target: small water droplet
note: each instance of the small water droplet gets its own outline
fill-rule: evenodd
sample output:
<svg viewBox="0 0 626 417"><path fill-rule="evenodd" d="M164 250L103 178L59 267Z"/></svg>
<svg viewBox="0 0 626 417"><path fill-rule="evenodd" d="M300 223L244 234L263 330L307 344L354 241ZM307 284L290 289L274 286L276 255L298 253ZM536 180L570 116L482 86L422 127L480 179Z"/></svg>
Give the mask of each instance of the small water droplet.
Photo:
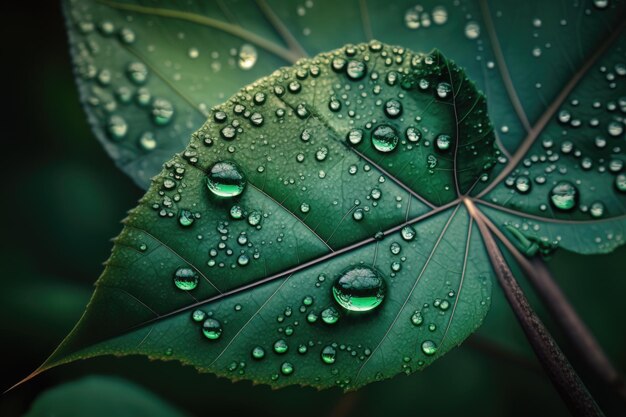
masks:
<svg viewBox="0 0 626 417"><path fill-rule="evenodd" d="M415 230L412 226L408 225L404 227L403 227L401 231L401 234L402 238L406 241L411 241L415 238L417 234Z"/></svg>
<svg viewBox="0 0 626 417"><path fill-rule="evenodd" d="M256 360L260 360L264 358L265 356L265 351L261 346L257 346L253 348L251 352L251 356Z"/></svg>
<svg viewBox="0 0 626 417"><path fill-rule="evenodd" d="M328 364L332 364L335 362L336 358L336 353L337 353L335 348L329 345L324 347L321 353L321 358L324 363Z"/></svg>
<svg viewBox="0 0 626 417"><path fill-rule="evenodd" d="M321 312L322 321L327 324L335 324L339 319L339 312L333 307L329 307L324 310Z"/></svg>
<svg viewBox="0 0 626 417"><path fill-rule="evenodd" d="M437 351L437 347L435 343L430 340L426 340L422 343L421 347L422 351L425 355L430 356L434 355Z"/></svg>

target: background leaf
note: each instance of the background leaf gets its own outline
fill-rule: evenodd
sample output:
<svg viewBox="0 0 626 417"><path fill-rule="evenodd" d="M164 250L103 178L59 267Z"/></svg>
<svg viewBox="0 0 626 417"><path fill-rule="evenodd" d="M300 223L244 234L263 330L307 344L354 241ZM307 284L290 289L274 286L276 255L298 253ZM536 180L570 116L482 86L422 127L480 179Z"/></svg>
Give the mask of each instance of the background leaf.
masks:
<svg viewBox="0 0 626 417"><path fill-rule="evenodd" d="M182 417L187 416L163 401L159 397L132 383L118 378L99 376L93 376L56 387L44 393L34 402L32 407L25 417L40 417L57 415L67 417L99 416L140 417Z"/></svg>
<svg viewBox="0 0 626 417"><path fill-rule="evenodd" d="M550 104L606 38L624 21L624 3L586 1L565 6L557 2L536 1L520 3L481 0L424 2L357 0L334 2L323 0L299 4L288 1L255 1L159 2L148 5L136 2L97 2L93 0L65 1L69 33L81 97L98 138L123 170L144 188L172 153L183 148L188 136L203 122L209 109L235 93L240 88L301 56L318 54L349 42L359 43L373 38L423 52L438 48L459 63L487 96L493 121L504 149L512 153ZM151 113L156 98L164 98L172 104L175 115L167 126L154 125ZM123 139L114 141L106 131L112 116L124 117L128 130ZM149 74L145 84L135 85L128 78L128 65L141 61ZM240 57L243 45L254 46L258 57L250 69L241 70ZM157 145L153 151L144 150L137 142L147 131L153 135ZM151 98L145 106L137 104L141 96L140 88L148 89ZM130 99L120 101L120 87Z"/></svg>

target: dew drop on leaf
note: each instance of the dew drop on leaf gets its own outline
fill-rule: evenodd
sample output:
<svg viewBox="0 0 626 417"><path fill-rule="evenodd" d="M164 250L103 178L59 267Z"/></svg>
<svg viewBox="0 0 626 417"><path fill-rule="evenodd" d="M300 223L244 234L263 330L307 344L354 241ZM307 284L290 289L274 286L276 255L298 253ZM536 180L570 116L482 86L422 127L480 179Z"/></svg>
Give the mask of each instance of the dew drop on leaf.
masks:
<svg viewBox="0 0 626 417"><path fill-rule="evenodd" d="M349 311L369 311L374 309L382 303L385 297L385 283L381 274L377 271L368 267L356 267L347 269L338 276L332 288L333 295L338 304L345 309Z"/></svg>
<svg viewBox="0 0 626 417"><path fill-rule="evenodd" d="M377 127L372 133L371 139L373 145L378 151L387 153L393 151L397 146L399 139L397 131L393 127L389 125L384 124Z"/></svg>
<svg viewBox="0 0 626 417"><path fill-rule="evenodd" d="M435 354L437 350L437 346L436 345L433 341L429 340L425 340L421 345L422 352L427 356L431 356Z"/></svg>
<svg viewBox="0 0 626 417"><path fill-rule="evenodd" d="M246 182L245 176L240 167L233 162L229 161L222 161L214 164L210 169L207 176L207 187L213 194L219 197L234 197L240 195L244 190Z"/></svg>
<svg viewBox="0 0 626 417"><path fill-rule="evenodd" d="M196 288L198 283L198 274L193 269L186 267L182 267L177 269L174 275L174 284L178 289L188 291L192 290Z"/></svg>
<svg viewBox="0 0 626 417"><path fill-rule="evenodd" d="M324 347L321 353L321 357L322 361L326 364L332 364L335 362L336 358L336 349L332 346L329 345Z"/></svg>
<svg viewBox="0 0 626 417"><path fill-rule="evenodd" d="M339 319L339 312L333 307L329 307L322 311L321 316L322 317L322 321L327 324L335 324Z"/></svg>
<svg viewBox="0 0 626 417"><path fill-rule="evenodd" d="M202 326L202 331L204 336L210 340L215 340L219 339L222 333L222 328L221 323L217 320L213 318L207 318L204 322Z"/></svg>
<svg viewBox="0 0 626 417"><path fill-rule="evenodd" d="M575 208L578 202L578 191L576 187L571 183L567 181L560 181L554 186L550 192L550 200L554 207L558 209L563 211L567 211L571 210Z"/></svg>

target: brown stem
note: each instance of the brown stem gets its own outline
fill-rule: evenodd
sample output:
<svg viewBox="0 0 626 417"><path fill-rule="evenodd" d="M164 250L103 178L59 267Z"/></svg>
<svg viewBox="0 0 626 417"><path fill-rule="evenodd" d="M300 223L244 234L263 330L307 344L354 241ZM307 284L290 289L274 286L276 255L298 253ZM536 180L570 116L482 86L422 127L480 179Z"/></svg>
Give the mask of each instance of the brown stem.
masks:
<svg viewBox="0 0 626 417"><path fill-rule="evenodd" d="M602 416L603 414L558 346L530 305L526 297L512 273L481 214L470 199L464 200L470 214L476 221L498 280L503 292L531 346L548 377L570 411L575 416Z"/></svg>
<svg viewBox="0 0 626 417"><path fill-rule="evenodd" d="M605 386L616 393L622 401L626 401L626 385L622 376L612 364L599 344L554 280L542 259L537 257L530 260L523 256L515 247L489 219L480 212L480 216L491 231L507 248L514 257L555 322L586 368Z"/></svg>

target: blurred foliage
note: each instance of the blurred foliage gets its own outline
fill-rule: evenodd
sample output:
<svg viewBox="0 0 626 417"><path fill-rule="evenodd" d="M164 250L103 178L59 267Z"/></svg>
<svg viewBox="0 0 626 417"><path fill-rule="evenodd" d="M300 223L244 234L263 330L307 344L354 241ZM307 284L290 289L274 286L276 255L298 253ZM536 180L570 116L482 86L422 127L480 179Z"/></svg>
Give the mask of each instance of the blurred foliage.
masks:
<svg viewBox="0 0 626 417"><path fill-rule="evenodd" d="M8 128L3 138L8 147L2 154L6 185L1 217L3 238L0 260L4 266L0 296L3 366L1 381L4 390L36 368L79 318L112 245L108 240L119 233L126 210L134 206L142 192L116 168L90 133L73 83L60 8L54 1L37 4L12 2L2 14L2 32L8 41L3 52L12 64L2 66L7 82L2 115ZM48 388L89 375L114 375L138 384L190 415L237 416L333 416L416 415L443 416L466 415L498 416L567 415L566 409L537 366L514 319L496 286L492 309L478 335L493 340L521 356L513 360L473 347L476 338L448 354L446 359L411 377L400 376L344 396L336 389L318 392L312 389L290 388L274 391L265 386L254 387L249 383L233 383L172 363L153 362L141 357L113 358L105 357L57 368L0 397L0 416L23 416L37 396ZM561 251L548 264L560 285L620 370L626 370L626 335L618 323L626 314L626 304L617 299L626 289L624 274L626 247L605 256L580 256Z"/></svg>

